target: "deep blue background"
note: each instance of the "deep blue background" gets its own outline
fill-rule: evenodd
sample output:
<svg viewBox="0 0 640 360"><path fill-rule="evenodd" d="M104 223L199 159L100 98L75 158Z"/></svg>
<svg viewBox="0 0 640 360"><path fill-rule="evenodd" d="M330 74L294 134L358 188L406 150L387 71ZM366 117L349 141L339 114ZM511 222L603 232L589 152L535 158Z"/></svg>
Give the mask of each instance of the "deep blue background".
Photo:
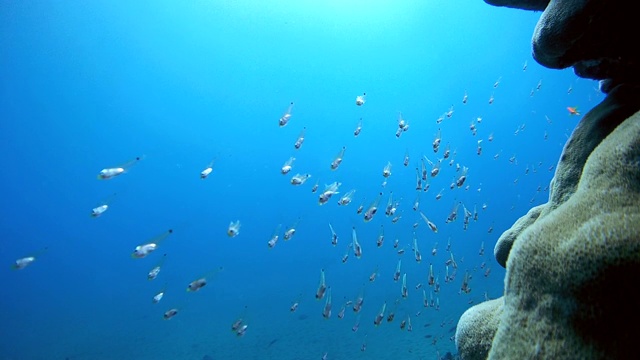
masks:
<svg viewBox="0 0 640 360"><path fill-rule="evenodd" d="M542 69L530 56L530 38L539 14L490 6L481 1L243 1L178 1L0 2L0 184L4 195L0 205L0 324L0 359L200 359L206 354L218 359L319 359L325 351L330 359L365 358L431 358L455 349L452 328L469 304L501 296L504 272L491 255L498 236L531 207L545 202L549 192L535 190L548 186L564 142L579 118L567 115L566 106L578 106L584 113L601 99L595 82L576 78L572 71ZM423 154L435 162L448 143L456 153L455 162L468 167L468 190L448 187L459 174L444 159L440 175L430 180L430 191L421 194L421 209L440 229L432 234L411 207L415 198L415 167ZM408 251L402 258L411 295L396 308L396 321L375 328L371 322L385 300L390 310L401 289L391 278L399 257L391 245L396 237ZM353 205L339 207L335 198L321 207L309 188L318 181L321 190L332 181L341 181L340 195L356 188ZM422 308L422 293L414 285L426 281L429 262L441 277L440 310ZM322 268L332 289L333 315L329 321L320 316L324 302L313 299ZM350 331L356 317L350 309L342 321L335 316L346 299L354 299L363 289L366 297L358 333ZM462 207L456 223L443 222L457 200L479 211L479 220L462 230ZM171 228L176 231L146 259L131 259L132 249ZM102 168L123 164L138 155L145 158L123 175L105 182L95 179ZM360 202L368 205L383 191L381 210L369 224L354 212ZM363 258L341 262L354 225L364 252ZM295 237L268 250L266 243L280 223L280 235L300 217ZM448 240L460 267L454 283L443 283ZM390 191L400 202L401 220L394 225L383 213ZM185 293L187 283L224 266L198 293ZM241 315L250 327L242 339L230 332L230 324ZM9 269L17 258L37 254L37 261L22 271ZM410 252L414 223L423 261L417 265ZM157 280L149 282L145 274L167 253L167 259ZM400 110L411 127L398 140L394 135ZM290 123L281 129L276 123L291 101L295 102ZM313 175L305 185L292 187L288 179L297 172ZM90 209L108 200L111 208L100 218L90 218ZM471 294L458 294L465 270L472 274ZM228 223L237 220L242 221L240 235L232 239L225 234ZM334 172L328 166L343 145L347 147L342 165ZM278 170L290 156L297 157L292 172L284 177ZM443 133L440 152L434 155L431 144L439 127ZM387 186L383 189L381 171L389 160L393 166ZM199 180L199 173L215 158L214 171L207 180ZM411 314L414 332L400 331L399 322ZM151 297L166 285L167 294L160 304L151 304ZM173 306L181 309L177 317L165 322L161 315ZM299 151L292 146L304 126L307 138ZM329 221L340 236L338 247L331 247ZM387 238L382 248L374 247L382 224ZM475 137L468 128L472 119L483 117ZM454 115L438 125L435 120L454 105ZM354 97L366 91L367 103L357 108ZM364 125L360 137L352 133L361 117ZM373 284L367 279L377 266L380 274ZM289 305L300 299L298 312L289 314ZM406 169L401 162L408 151L412 162ZM488 278L483 277L482 261L492 270ZM482 138L483 154L476 155L476 145ZM435 195L444 187L443 198L436 202ZM477 255L483 241L486 256ZM470 100L461 104L466 90Z"/></svg>

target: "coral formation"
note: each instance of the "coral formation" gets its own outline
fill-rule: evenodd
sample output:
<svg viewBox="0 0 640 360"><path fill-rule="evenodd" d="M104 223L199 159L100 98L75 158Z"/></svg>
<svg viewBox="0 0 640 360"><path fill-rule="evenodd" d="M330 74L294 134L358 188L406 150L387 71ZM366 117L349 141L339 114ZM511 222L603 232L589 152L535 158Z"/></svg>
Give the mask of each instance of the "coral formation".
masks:
<svg viewBox="0 0 640 360"><path fill-rule="evenodd" d="M526 10L543 11L549 3L549 0L485 0L486 3L496 6L503 6L505 7L522 9Z"/></svg>
<svg viewBox="0 0 640 360"><path fill-rule="evenodd" d="M637 52L621 42L632 24L629 4L602 0L544 1L484 0L490 4L533 10L544 10L533 36L533 55L538 62L552 69L573 66L577 75L601 80L601 90L608 94L604 101L587 113L573 132L564 148L551 183L549 202L532 209L501 236L494 250L495 257L506 269L504 297L472 307L461 317L456 334L456 344L462 359L604 359L629 357L636 352L633 333L624 328L640 321L640 296L632 287L640 270L640 89Z"/></svg>
<svg viewBox="0 0 640 360"><path fill-rule="evenodd" d="M512 227L503 233L498 240L494 249L494 257L501 266L506 268L506 263L514 241L521 232L535 222L544 207L548 204L543 204L530 209L526 215L517 220Z"/></svg>
<svg viewBox="0 0 640 360"><path fill-rule="evenodd" d="M635 46L630 46L628 38L636 33L634 22L635 14L633 3L620 0L505 0L484 0L488 4L528 10L543 11L535 29L532 42L533 48L533 56L541 65L551 68L560 69L572 66L576 74L581 77L599 80L604 80L601 89L606 94L617 85L623 83L640 83L640 55Z"/></svg>
<svg viewBox="0 0 640 360"><path fill-rule="evenodd" d="M498 328L500 318L503 308L503 298L483 302L473 307L463 314L457 327L456 334L456 346L460 354L464 354L464 360L479 360L486 359L488 353L491 347L492 340Z"/></svg>
<svg viewBox="0 0 640 360"><path fill-rule="evenodd" d="M533 209L501 237L502 246L501 255L508 254L504 297L469 309L460 319L456 336L456 343L462 359L493 358L562 358L593 359L616 358L634 351L634 338L620 325L640 320L640 314L635 306L640 300L640 296L628 290L640 271L640 112L626 119L609 133L604 126L593 125L613 119L610 111L603 111L604 107L616 108L605 101L585 117L568 142L559 163L549 202ZM574 149L587 151L590 140L597 145L588 157L566 154ZM632 88L635 98L635 103L640 105L640 89ZM579 174L577 181L571 181L573 174Z"/></svg>

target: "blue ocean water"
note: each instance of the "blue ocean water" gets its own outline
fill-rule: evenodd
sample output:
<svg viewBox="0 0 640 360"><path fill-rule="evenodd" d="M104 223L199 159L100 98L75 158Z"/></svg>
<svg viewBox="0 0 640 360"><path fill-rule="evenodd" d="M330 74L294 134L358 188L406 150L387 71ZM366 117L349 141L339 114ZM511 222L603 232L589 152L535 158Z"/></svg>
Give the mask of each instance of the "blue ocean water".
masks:
<svg viewBox="0 0 640 360"><path fill-rule="evenodd" d="M581 116L569 116L567 106L577 106L583 114L602 99L595 82L577 78L570 70L543 69L532 59L530 41L539 13L491 7L482 1L242 1L180 1L2 2L0 6L0 181L4 194L0 207L0 278L2 285L0 359L321 359L326 352L327 359L435 359L455 350L453 337L459 316L470 306L502 295L504 272L492 256L497 237L532 206L544 203L562 146ZM435 164L448 146L451 152L436 177L428 176L429 191L416 191L416 171L424 155ZM322 269L331 290L332 314L328 320L321 316L327 298L315 299ZM147 258L133 259L133 248L158 239L170 229L174 230ZM121 175L107 180L95 179L101 169L118 166L138 157L143 158ZM445 221L458 202L479 215L464 230L462 205L454 222ZM355 211L361 203L367 209L382 191L378 212L370 223ZM364 255L343 262L355 228ZM401 282L391 279L400 258L407 277L408 298L401 297ZM321 206L317 197L332 182L341 182L339 193ZM342 306L362 294L365 302L359 314L348 307L342 320L337 316ZM372 324L385 302L396 319ZM420 209L439 229L435 234L412 208L417 197ZM189 282L206 276L208 285L196 292L185 291ZM22 270L10 268L17 259L31 255L37 260ZM395 216L384 215L389 195L400 202ZM441 286L438 293L427 283L430 263ZM296 173L312 175L306 183L292 187L290 180ZM238 236L228 237L226 228L238 219L242 224ZM248 328L242 337L230 329L239 317ZM91 209L107 202L110 208L98 218L90 217ZM446 262L453 254L458 269L447 269L454 279L445 282ZM449 188L462 174L455 166L469 168L465 184ZM355 188L353 203L339 207L337 200ZM344 145L343 163L333 172L329 166ZM439 309L423 306L423 290L439 304ZM287 126L277 124L292 101L294 105ZM282 176L280 169L288 158L295 157L291 172ZM151 282L146 274L161 262L161 273ZM410 127L396 138L399 115ZM283 232L296 223L294 238L284 242ZM423 259L417 263L412 250L414 236ZM470 293L460 292L464 275L469 274ZM431 147L439 128L442 140L438 153ZM304 128L305 140L299 150L292 146ZM204 180L198 174L213 162L213 172ZM330 223L338 234L338 245L331 245ZM277 230L279 241L271 250L266 244ZM176 308L177 316L164 321L164 312ZM366 103L357 107L354 99L366 92ZM381 173L388 161L392 166L388 180ZM375 246L382 228L386 237L382 247ZM151 298L162 290L165 297L155 305ZM399 325L410 318L412 331ZM352 134L362 118L362 133Z"/></svg>

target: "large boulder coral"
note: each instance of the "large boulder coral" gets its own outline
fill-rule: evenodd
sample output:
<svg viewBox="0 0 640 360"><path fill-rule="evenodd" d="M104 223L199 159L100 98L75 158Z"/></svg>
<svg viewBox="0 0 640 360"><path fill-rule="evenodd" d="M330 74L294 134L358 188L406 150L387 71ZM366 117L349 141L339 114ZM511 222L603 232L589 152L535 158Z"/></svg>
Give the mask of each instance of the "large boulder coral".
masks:
<svg viewBox="0 0 640 360"><path fill-rule="evenodd" d="M636 307L640 302L640 293L630 289L640 271L640 112L626 120L596 147L587 160L575 193L555 209L539 217L534 223L520 234L512 247L507 264L503 315L489 353L489 358L593 359L620 358L636 352L635 336L627 330L627 326L634 326L640 318L640 312Z"/></svg>
<svg viewBox="0 0 640 360"><path fill-rule="evenodd" d="M461 317L456 335L456 343L462 359L480 359L557 358L594 359L615 358L634 352L634 340L623 324L633 324L640 319L640 312L636 307L640 299L629 287L640 272L640 112L631 115L640 108L640 87L622 85L613 90L602 103L586 114L565 146L552 183L549 202L534 208L501 236L495 251L498 262L506 264L505 295L490 305L492 312L478 306L470 309Z"/></svg>
<svg viewBox="0 0 640 360"><path fill-rule="evenodd" d="M632 3L612 0L485 0L488 4L531 10L544 10L534 32L532 43L534 58L542 65L551 68L573 67L578 76L601 80L601 90L608 94L604 101L586 114L565 145L550 187L549 202L532 209L501 236L494 251L497 261L507 269L503 297L471 308L461 316L456 334L456 343L461 359L603 359L632 357L636 352L634 332L626 330L640 322L640 294L633 287L640 270L640 73L639 67L640 53L625 41L634 31Z"/></svg>

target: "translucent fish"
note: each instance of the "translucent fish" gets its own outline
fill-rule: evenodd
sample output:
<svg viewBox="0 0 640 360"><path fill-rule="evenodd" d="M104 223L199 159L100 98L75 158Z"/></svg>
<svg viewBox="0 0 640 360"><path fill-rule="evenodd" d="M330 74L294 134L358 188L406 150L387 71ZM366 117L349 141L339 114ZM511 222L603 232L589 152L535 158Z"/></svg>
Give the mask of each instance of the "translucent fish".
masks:
<svg viewBox="0 0 640 360"><path fill-rule="evenodd" d="M332 300L331 297L331 287L328 287L327 292L327 294L324 307L322 313L322 314L325 319L329 319L331 315Z"/></svg>
<svg viewBox="0 0 640 360"><path fill-rule="evenodd" d="M296 232L297 226L301 219L299 218L296 219L296 220L291 227L290 227L284 232L283 239L286 241L290 240L294 235Z"/></svg>
<svg viewBox="0 0 640 360"><path fill-rule="evenodd" d="M153 280L157 278L166 259L166 253L165 253L159 262L148 272L147 277L148 280Z"/></svg>
<svg viewBox="0 0 640 360"><path fill-rule="evenodd" d="M267 244L268 244L268 247L271 248L275 247L276 244L279 238L279 231L281 227L281 224L279 224Z"/></svg>
<svg viewBox="0 0 640 360"><path fill-rule="evenodd" d="M347 147L343 146L340 151L333 160L330 165L331 170L335 170L339 167L343 160L344 155L346 148Z"/></svg>
<svg viewBox="0 0 640 360"><path fill-rule="evenodd" d="M200 176L201 179L205 179L211 174L213 170L213 166L215 159L214 159L207 165L205 169L201 171Z"/></svg>
<svg viewBox="0 0 640 360"><path fill-rule="evenodd" d="M352 243L354 254L356 257L356 258L360 259L362 255L362 249L357 239L356 230L354 226L352 229Z"/></svg>
<svg viewBox="0 0 640 360"><path fill-rule="evenodd" d="M100 180L105 180L113 178L126 172L133 166L144 158L142 157L137 157L122 164L112 167L102 169L96 177Z"/></svg>
<svg viewBox="0 0 640 360"><path fill-rule="evenodd" d="M214 269L199 277L195 280L189 283L186 290L189 292L196 292L203 288L203 287L207 285L208 281L208 278L210 278L214 276L223 270L223 267L219 267L215 269Z"/></svg>
<svg viewBox="0 0 640 360"><path fill-rule="evenodd" d="M174 232L171 228L163 233L151 239L147 243L137 246L134 250L132 254L132 258L143 258L147 256L152 252L156 250L159 245L170 235Z"/></svg>
<svg viewBox="0 0 640 360"><path fill-rule="evenodd" d="M114 193L91 210L91 217L92 217L96 218L100 216L108 210L111 203L116 194Z"/></svg>
<svg viewBox="0 0 640 360"><path fill-rule="evenodd" d="M238 219L235 223L231 221L228 227L227 234L230 237L234 237L238 235L239 235L239 231L241 226L241 224L239 220Z"/></svg>
<svg viewBox="0 0 640 360"><path fill-rule="evenodd" d="M316 292L315 297L319 300L323 298L327 289L327 288L324 269L321 269L320 276L320 281Z"/></svg>
<svg viewBox="0 0 640 360"><path fill-rule="evenodd" d="M294 148L297 150L300 149L304 141L305 137L306 127L303 127L297 139L294 144Z"/></svg>
<svg viewBox="0 0 640 360"><path fill-rule="evenodd" d="M284 114L283 114L279 120L279 126L282 127L286 126L288 123L291 117L291 112L294 105L294 104L295 103L291 102Z"/></svg>
<svg viewBox="0 0 640 360"><path fill-rule="evenodd" d="M362 118L360 118L360 119L355 130L354 131L354 136L356 137L361 133L362 127Z"/></svg>

